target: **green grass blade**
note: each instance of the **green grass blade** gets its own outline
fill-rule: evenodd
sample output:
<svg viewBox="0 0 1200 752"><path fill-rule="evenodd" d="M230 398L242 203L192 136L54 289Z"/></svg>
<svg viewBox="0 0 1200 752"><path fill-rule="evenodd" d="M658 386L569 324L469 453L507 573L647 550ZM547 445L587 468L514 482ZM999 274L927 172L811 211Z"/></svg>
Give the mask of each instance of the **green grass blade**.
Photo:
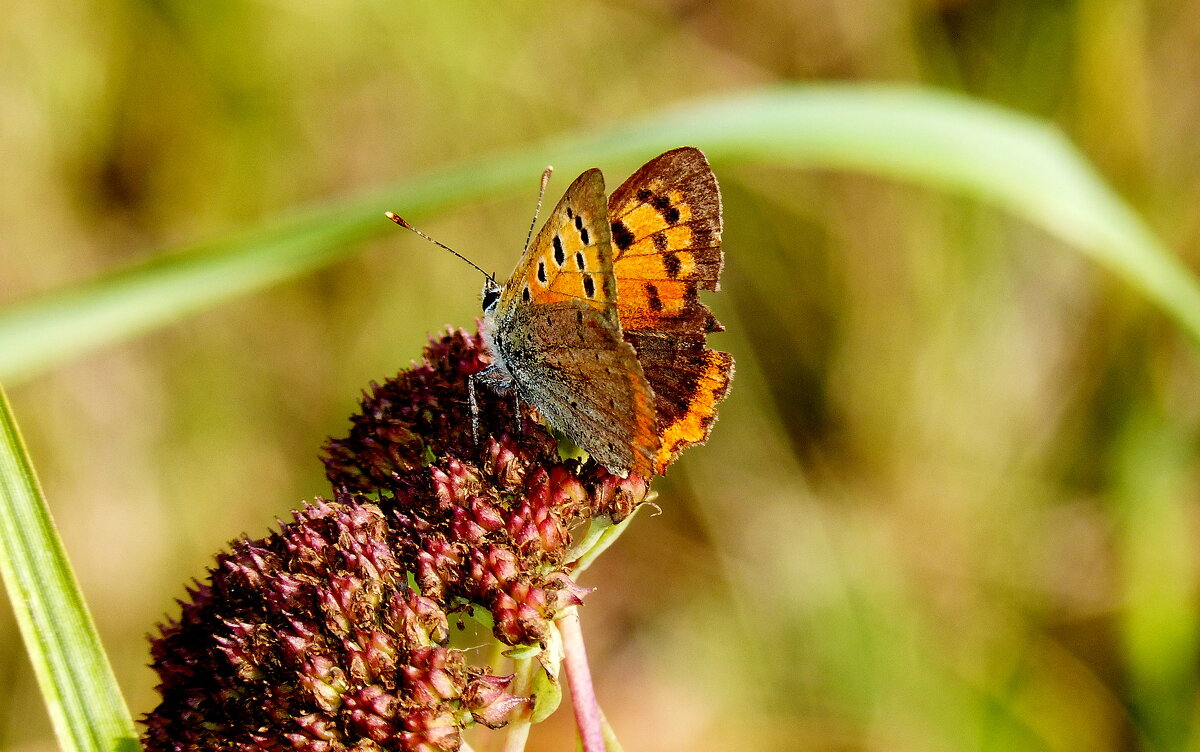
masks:
<svg viewBox="0 0 1200 752"><path fill-rule="evenodd" d="M86 751L141 750L137 734L58 536L4 392L0 388L0 570L62 749Z"/></svg>
<svg viewBox="0 0 1200 752"><path fill-rule="evenodd" d="M412 217L517 189L531 191L544 164L552 161L565 176L598 163L627 162L629 167L668 147L689 143L703 147L717 165L746 162L856 170L924 184L996 204L1049 231L1118 274L1149 297L1195 339L1200 342L1200 288L1193 277L1057 129L1044 122L960 95L912 87L827 85L779 87L704 101L659 113L618 128L567 137L548 144L466 164L412 180L374 194L293 214L253 231L186 248L138 267L0 311L0 380L22 379L103 344L118 341L336 260L350 252L355 241L395 230L380 214L391 208Z"/></svg>
<svg viewBox="0 0 1200 752"><path fill-rule="evenodd" d="M789 164L851 169L925 184L997 204L1064 241L1121 276L1169 314L1195 340L1200 343L1200 288L1193 273L1179 261L1057 128L1046 122L960 95L912 88L875 86L808 89L803 96L788 96L781 91L725 102L726 117L707 121L709 131L695 137L725 157L782 161ZM756 133L765 151L747 147L727 135L739 131ZM680 113L681 121L697 113Z"/></svg>
<svg viewBox="0 0 1200 752"><path fill-rule="evenodd" d="M1189 434L1165 416L1144 408L1127 417L1117 447L1113 492L1116 554L1120 567L1119 583L1121 608L1118 612L1119 633L1126 659L1126 675L1135 717L1154 750L1196 749L1197 736L1194 699L1199 685L1194 667L1199 656L1200 621L1193 603L1198 581L1194 568L1194 541L1190 520L1194 512L1192 481L1194 474L1194 444Z"/></svg>

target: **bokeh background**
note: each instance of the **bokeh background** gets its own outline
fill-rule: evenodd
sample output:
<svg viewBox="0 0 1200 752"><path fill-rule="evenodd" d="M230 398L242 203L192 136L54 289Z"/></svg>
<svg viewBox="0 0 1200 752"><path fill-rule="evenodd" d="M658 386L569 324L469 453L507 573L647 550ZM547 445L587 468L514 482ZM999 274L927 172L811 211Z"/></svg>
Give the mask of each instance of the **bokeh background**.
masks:
<svg viewBox="0 0 1200 752"><path fill-rule="evenodd" d="M737 380L708 446L690 451L658 485L662 515L641 518L591 571L584 621L601 702L628 750L1197 750L1197 440L1200 417L1197 346L1127 284L1029 224L979 202L862 174L718 161L727 224L724 290L708 299L729 330L713 342L737 357ZM784 82L906 81L956 90L1057 124L1187 265L1200 263L1200 4L1183 0L593 0L574 2L70 0L7 5L0 31L0 305L81 283L170 249L450 164L654 112L689 99ZM478 276L450 256L399 231L367 243L344 261L8 386L12 402L127 698L135 714L155 704L145 636L231 537L264 534L279 516L326 489L316 452L326 436L343 434L361 388L415 359L427 334L478 315ZM526 234L538 175L530 173L527 190L422 219L424 229L492 270L511 269ZM0 616L0 750L50 750L55 744L7 603ZM562 712L532 735L531 751L572 746L570 713ZM614 185L650 153L631 163L601 164Z"/></svg>

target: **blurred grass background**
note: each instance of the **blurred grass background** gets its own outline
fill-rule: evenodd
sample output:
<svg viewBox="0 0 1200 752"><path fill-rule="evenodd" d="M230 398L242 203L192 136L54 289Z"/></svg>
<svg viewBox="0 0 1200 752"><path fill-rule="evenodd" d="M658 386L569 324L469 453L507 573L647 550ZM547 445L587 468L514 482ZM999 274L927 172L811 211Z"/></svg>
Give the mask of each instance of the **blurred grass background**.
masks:
<svg viewBox="0 0 1200 752"><path fill-rule="evenodd" d="M713 342L738 358L737 382L708 447L691 450L657 486L664 515L641 519L591 571L584 623L601 701L628 750L1198 750L1196 501L1199 400L1196 345L1136 291L1041 231L981 203L867 176L730 162L715 164L725 197L727 270L712 306L730 330ZM177 246L436 169L582 129L601 128L693 99L787 81L924 83L960 91L1056 123L1189 266L1200 264L1200 5L1179 0L864 0L443 3L99 1L11 7L0 31L0 306L87 281ZM343 434L361 388L415 359L427 334L478 315L478 277L460 262L398 230L337 265L76 360L10 388L14 408L133 712L155 704L145 636L230 537L263 534L278 516L325 489L317 451L325 436ZM538 173L525 190L423 219L421 228L503 275L514 265L531 213ZM7 603L0 611L0 750L55 748ZM531 750L571 745L571 719L563 712L533 734ZM629 163L599 164L614 186L650 152ZM556 195L573 175L558 174L549 192Z"/></svg>

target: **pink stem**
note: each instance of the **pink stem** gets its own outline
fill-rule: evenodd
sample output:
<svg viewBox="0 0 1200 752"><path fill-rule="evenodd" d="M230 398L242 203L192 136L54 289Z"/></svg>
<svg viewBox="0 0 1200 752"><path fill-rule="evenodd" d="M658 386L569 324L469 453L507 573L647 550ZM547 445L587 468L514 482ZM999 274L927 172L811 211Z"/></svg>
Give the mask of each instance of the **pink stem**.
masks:
<svg viewBox="0 0 1200 752"><path fill-rule="evenodd" d="M575 715L581 739L583 752L605 752L600 713L591 678L577 608L571 608L556 621L563 643L565 669Z"/></svg>

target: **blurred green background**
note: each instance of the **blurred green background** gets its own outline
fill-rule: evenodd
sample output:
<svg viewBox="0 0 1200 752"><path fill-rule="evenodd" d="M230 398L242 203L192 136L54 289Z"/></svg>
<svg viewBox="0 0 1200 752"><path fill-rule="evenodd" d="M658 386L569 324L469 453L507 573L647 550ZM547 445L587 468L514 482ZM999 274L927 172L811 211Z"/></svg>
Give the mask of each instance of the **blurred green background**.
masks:
<svg viewBox="0 0 1200 752"><path fill-rule="evenodd" d="M602 704L628 750L1200 750L1197 681L1197 442L1200 414L1196 343L1127 283L1040 229L984 202L869 175L731 158L713 159L726 203L724 290L708 299L729 330L712 342L737 358L737 380L708 446L691 450L658 485L663 515L642 518L592 570L584 623ZM71 0L8 6L0 40L0 307L80 284L189 244L455 165L532 147L569 133L601 131L688 101L786 82L904 82L952 89L1056 124L1187 266L1200 264L1200 4L1178 0L900 0L480 2ZM478 316L478 275L457 260L379 219L380 232L337 263L11 383L10 396L124 691L136 715L155 704L145 636L230 537L263 535L279 516L326 490L316 452L327 435L343 435L361 389L416 359L427 334ZM411 218L426 231L503 275L515 264L533 208L538 167L519 190ZM7 604L0 616L0 750L53 750L54 742ZM532 734L531 751L572 746L570 713L562 712ZM613 187L657 150L599 165ZM574 175L575 162L550 184L554 198Z"/></svg>

